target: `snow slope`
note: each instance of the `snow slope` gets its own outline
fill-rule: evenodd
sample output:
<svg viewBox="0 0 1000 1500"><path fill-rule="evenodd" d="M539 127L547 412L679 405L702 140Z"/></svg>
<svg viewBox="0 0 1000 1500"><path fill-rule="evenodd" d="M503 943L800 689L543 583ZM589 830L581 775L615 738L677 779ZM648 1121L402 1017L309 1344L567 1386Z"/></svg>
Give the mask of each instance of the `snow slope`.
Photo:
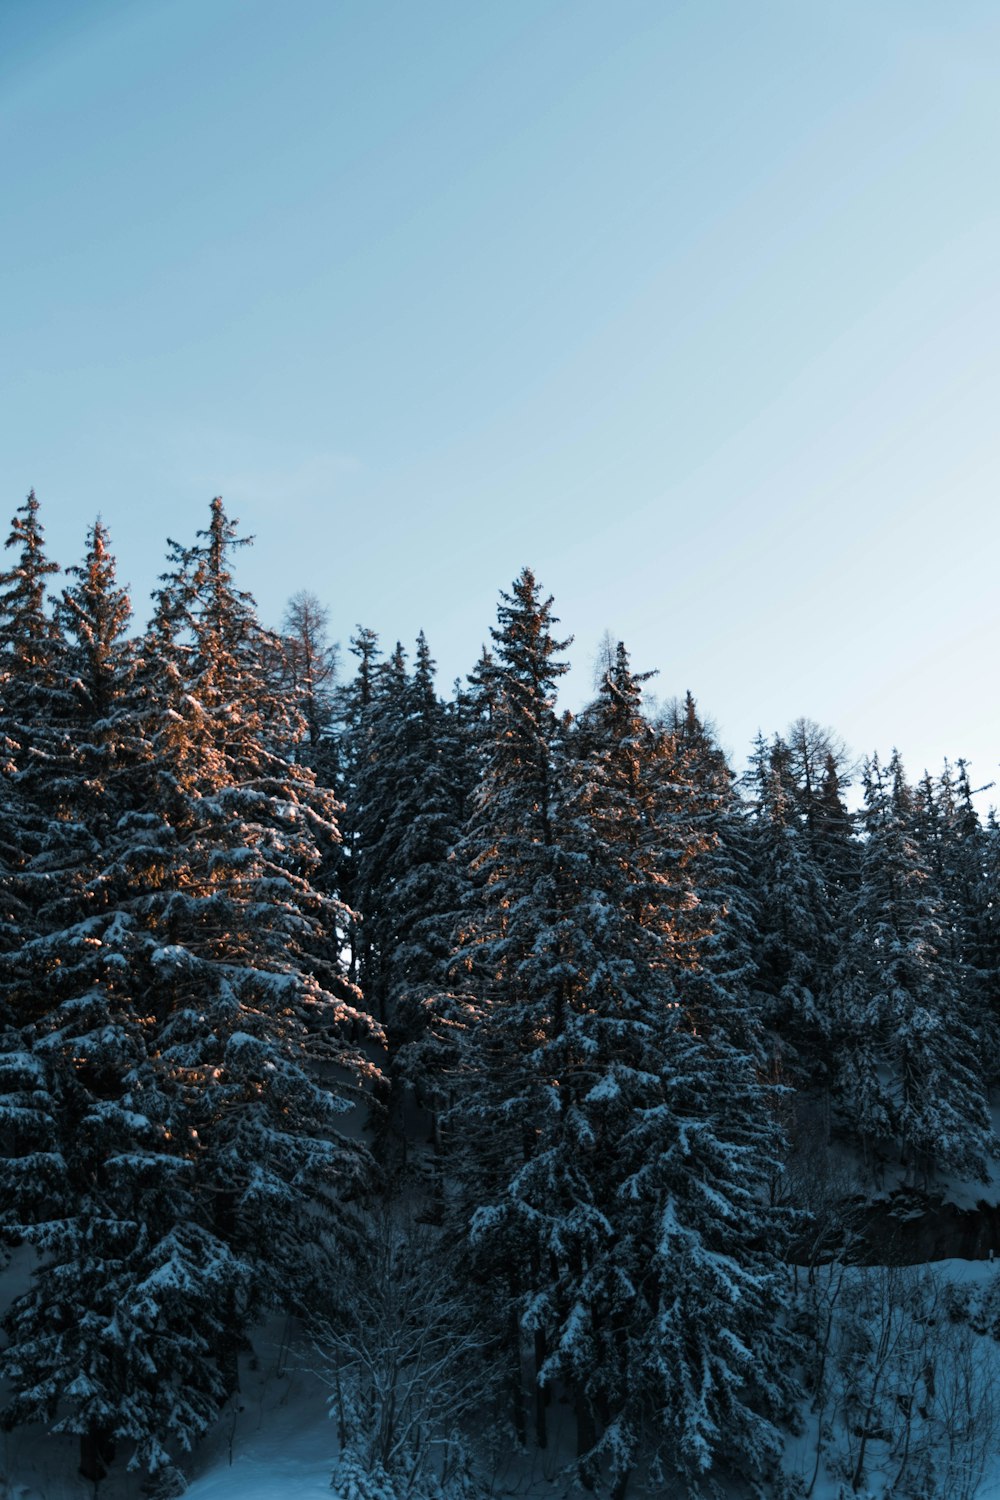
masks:
<svg viewBox="0 0 1000 1500"><path fill-rule="evenodd" d="M304 1347L290 1342L288 1325L277 1319L257 1333L254 1356L245 1359L242 1372L243 1394L193 1456L188 1454L182 1464L191 1481L187 1495L194 1500L327 1500L337 1459L337 1431L327 1412L327 1389ZM94 1500L94 1488L76 1474L77 1440L47 1435L39 1429L26 1428L0 1437L0 1500ZM558 1500L580 1493L559 1473L561 1457L550 1451L547 1456L507 1454L505 1469L493 1477L493 1494ZM948 1261L934 1268L950 1281L984 1291L993 1283L1000 1292L1000 1262ZM815 1463L816 1423L805 1411L805 1431L788 1443L785 1471L809 1483ZM141 1476L117 1472L100 1487L98 1500L143 1500ZM976 1492L976 1500L996 1500L1000 1495L1000 1441ZM842 1480L821 1465L811 1500L836 1500ZM19 1254L2 1279L5 1293L24 1279L28 1262ZM992 1379L1000 1390L1000 1344L984 1338L983 1346L990 1351ZM880 1498L885 1492L885 1476L876 1460L872 1466L870 1495ZM835 1444L826 1451L831 1459L837 1453Z"/></svg>

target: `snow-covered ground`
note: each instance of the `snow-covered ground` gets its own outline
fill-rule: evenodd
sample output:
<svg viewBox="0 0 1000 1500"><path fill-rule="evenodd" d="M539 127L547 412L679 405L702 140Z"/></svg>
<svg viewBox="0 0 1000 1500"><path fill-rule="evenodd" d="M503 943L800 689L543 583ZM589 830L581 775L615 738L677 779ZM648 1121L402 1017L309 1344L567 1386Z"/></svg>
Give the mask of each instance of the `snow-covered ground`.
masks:
<svg viewBox="0 0 1000 1500"><path fill-rule="evenodd" d="M336 1430L327 1413L326 1389L312 1372L291 1362L282 1375L276 1373L280 1353L272 1340L268 1351L262 1338L259 1373L246 1373L243 1411L228 1415L187 1467L193 1479L187 1494L194 1500L312 1500L328 1496L336 1456Z"/></svg>
<svg viewBox="0 0 1000 1500"><path fill-rule="evenodd" d="M936 1428L935 1489L892 1488L900 1469L901 1440L898 1426L891 1441L871 1440L866 1455L863 1500L926 1494L934 1500L995 1500L1000 1494L1000 1345L994 1337L969 1333L971 1356L961 1370L970 1377L964 1389L960 1380L953 1381L951 1436L959 1440L949 1445L941 1410L948 1402L946 1356L939 1343L934 1351L938 1366L938 1388L931 1418ZM841 1500L852 1493L846 1474L858 1443L846 1441L843 1421L832 1398L819 1414L803 1404L803 1432L786 1440L784 1472L799 1481L810 1500ZM894 1276L910 1278L910 1289L924 1279L925 1290L914 1297L915 1304L933 1288L956 1288L958 1302L964 1299L974 1308L1000 1313L1000 1261L951 1260L925 1266L848 1268L845 1285L856 1288ZM908 1363L903 1351L878 1394L879 1414L871 1425L876 1431L887 1409L891 1420L898 1418L904 1383L898 1373ZM872 1346L890 1350L906 1343L883 1312L878 1294L870 1302ZM918 1353L909 1362L914 1397L913 1448L925 1437L928 1429L915 1412L926 1395L921 1384L925 1372L919 1368L923 1355ZM971 1441L962 1449L963 1437L973 1433L973 1407L983 1442ZM939 1305L930 1321L951 1324L943 1305ZM821 1423L824 1429L821 1455L817 1464L817 1448ZM958 1455L953 1469L949 1471L948 1446Z"/></svg>
<svg viewBox="0 0 1000 1500"><path fill-rule="evenodd" d="M194 1500L311 1500L328 1496L336 1456L336 1432L327 1415L326 1390L315 1374L290 1355L282 1340L281 1322L259 1331L254 1358L243 1362L243 1393L193 1455L182 1456L182 1466L192 1480L187 1494ZM93 1500L94 1487L77 1475L78 1442L75 1438L48 1435L38 1428L22 1428L0 1437L0 1500ZM124 1474L119 1467L99 1487L100 1500L142 1500L143 1476Z"/></svg>
<svg viewBox="0 0 1000 1500"><path fill-rule="evenodd" d="M278 1319L258 1331L253 1355L243 1361L241 1396L193 1455L182 1457L192 1500L326 1500L337 1461L336 1425L328 1417L328 1390L305 1346L295 1341L287 1324ZM77 1474L77 1441L70 1437L51 1437L35 1427L0 1435L0 1500L94 1500L94 1488ZM816 1472L811 1500L839 1500L846 1449L830 1406L825 1414L828 1430L821 1461L816 1465L818 1418L803 1410L804 1432L788 1441L785 1470L808 1487ZM569 1445L557 1442L548 1455L520 1456L507 1451L492 1479L493 1494L559 1500L578 1491L559 1473ZM996 1389L997 1431L975 1492L975 1500L996 1500L1000 1495L1000 1344L984 1335L976 1343L982 1357L978 1378ZM937 1281L964 1289L980 1302L994 1290L994 1309L1000 1309L1000 1262L946 1261L931 1268ZM889 1444L872 1441L866 1463L868 1495L886 1497L898 1465ZM143 1500L143 1477L116 1471L99 1489L99 1500ZM25 1252L19 1252L2 1279L2 1290L8 1297L25 1278L28 1264ZM879 1274L880 1268L853 1268L846 1274L851 1281ZM934 1500L970 1500L970 1492L941 1491ZM559 1414L552 1412L558 1430Z"/></svg>
<svg viewBox="0 0 1000 1500"><path fill-rule="evenodd" d="M313 1355L280 1318L256 1332L253 1355L241 1361L241 1395L193 1454L180 1456L180 1464L190 1481L187 1500L320 1500L329 1500L331 1478L337 1466L337 1431L328 1414L329 1387L315 1367ZM0 1435L0 1500L94 1500L94 1487L77 1475L78 1439L51 1435L35 1426ZM496 1495L561 1499L572 1488L558 1478L569 1448L557 1442L547 1455L512 1453L504 1444L492 1459L492 1485ZM143 1500L143 1476L126 1474L119 1464L99 1488L99 1500ZM30 1252L22 1250L0 1280L4 1302L25 1284ZM558 1435L559 1416L553 1413L553 1424Z"/></svg>

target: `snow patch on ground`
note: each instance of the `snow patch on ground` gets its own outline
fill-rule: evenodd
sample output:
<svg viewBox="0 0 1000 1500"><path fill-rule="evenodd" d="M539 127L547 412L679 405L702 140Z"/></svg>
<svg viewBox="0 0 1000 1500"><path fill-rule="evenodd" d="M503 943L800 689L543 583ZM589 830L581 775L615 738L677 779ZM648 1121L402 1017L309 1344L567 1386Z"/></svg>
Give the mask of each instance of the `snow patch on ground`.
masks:
<svg viewBox="0 0 1000 1500"><path fill-rule="evenodd" d="M306 1343L293 1339L294 1327L277 1318L257 1331L253 1354L242 1361L242 1391L194 1455L181 1455L181 1464L190 1479L189 1500L326 1500L337 1461L337 1428L328 1415L328 1388L315 1369ZM34 1427L0 1436L0 1500L94 1500L94 1488L76 1473L77 1439L53 1437ZM554 1442L547 1454L520 1454L511 1444L501 1445L491 1483L494 1495L561 1500L579 1493L563 1468L571 1451L570 1422L557 1401L551 1410ZM981 1293L994 1286L1000 1298L1000 1262L950 1260L935 1264L934 1275ZM788 1440L784 1470L808 1485L816 1468L817 1418L804 1408L804 1433ZM100 1487L97 1500L142 1500L143 1477L116 1470ZM836 1458L837 1444L826 1442L811 1500L837 1500L843 1479L826 1466ZM19 1250L1 1279L5 1298L24 1285L30 1273L31 1251ZM996 1500L1000 1495L1000 1454L997 1450L989 1459L975 1500ZM882 1496L891 1466L872 1462L869 1480L871 1496ZM993 1382L1000 1390L1000 1344L984 1337ZM851 1278L871 1274L862 1268L851 1268Z"/></svg>
<svg viewBox="0 0 1000 1500"><path fill-rule="evenodd" d="M319 1496L328 1497L337 1448L336 1428L327 1415L327 1391L314 1374L293 1358L279 1374L283 1351L279 1343L264 1336L259 1341L259 1371L248 1372L244 1380L245 1395L234 1410L228 1411L187 1468L193 1478L187 1494L193 1500L318 1500Z"/></svg>

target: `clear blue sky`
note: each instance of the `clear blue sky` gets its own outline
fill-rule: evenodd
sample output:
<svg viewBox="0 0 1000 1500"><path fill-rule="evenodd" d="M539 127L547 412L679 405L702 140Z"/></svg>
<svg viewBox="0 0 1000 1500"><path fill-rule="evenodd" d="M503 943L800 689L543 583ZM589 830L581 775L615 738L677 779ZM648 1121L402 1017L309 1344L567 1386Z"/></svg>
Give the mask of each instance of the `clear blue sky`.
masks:
<svg viewBox="0 0 1000 1500"><path fill-rule="evenodd" d="M912 774L964 753L985 782L1000 761L997 683L1000 436L1000 6L900 0L600 0L293 0L4 0L0 5L2 488L8 516L35 485L54 557L75 562L89 520L103 513L142 619L168 534L188 541L217 492L259 539L241 574L271 624L299 587L320 595L342 640L360 620L391 642L425 627L446 683L470 667L493 619L497 592L528 562L553 593L578 665L566 701L586 695L593 651L605 627L626 640L638 668L659 667L662 695L692 689L740 759L758 726L769 732L801 714L832 724L858 753L899 744Z"/></svg>

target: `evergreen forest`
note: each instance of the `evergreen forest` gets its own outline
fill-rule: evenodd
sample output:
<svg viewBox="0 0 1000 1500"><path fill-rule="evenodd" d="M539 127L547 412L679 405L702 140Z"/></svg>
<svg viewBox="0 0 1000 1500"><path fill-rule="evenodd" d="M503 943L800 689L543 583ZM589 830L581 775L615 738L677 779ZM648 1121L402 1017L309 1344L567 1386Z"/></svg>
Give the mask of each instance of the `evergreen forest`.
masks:
<svg viewBox="0 0 1000 1500"><path fill-rule="evenodd" d="M605 1498L810 1495L823 1462L848 1496L876 1493L872 1465L891 1466L897 1495L972 1497L976 1459L958 1427L942 1442L946 1356L926 1353L930 1331L1000 1328L1000 1299L942 1310L914 1267L940 1254L918 1237L960 1183L987 1197L994 1143L990 1099L1000 1079L1000 826L980 814L974 772L961 760L911 780L898 753L854 763L834 732L805 719L758 742L738 775L694 696L655 700L624 642L606 641L589 704L572 716L557 705L569 649L547 590L528 567L501 592L488 643L449 695L438 688L431 642L387 643L360 625L340 658L320 600L296 593L279 630L265 629L239 579L240 532L218 498L192 542L170 543L148 625L137 624L102 521L57 586L33 492L14 515L0 577L0 1264L30 1254L31 1275L5 1308L0 1363L4 1426L74 1434L81 1473L95 1485L130 1467L157 1500L182 1493L189 1454L232 1404L262 1322L281 1315L328 1375L341 1500L466 1500L488 1493L488 1447L558 1452L562 1485ZM815 1421L816 1472L790 1478L782 1454ZM995 1229L983 1218L960 1253L991 1256Z"/></svg>

